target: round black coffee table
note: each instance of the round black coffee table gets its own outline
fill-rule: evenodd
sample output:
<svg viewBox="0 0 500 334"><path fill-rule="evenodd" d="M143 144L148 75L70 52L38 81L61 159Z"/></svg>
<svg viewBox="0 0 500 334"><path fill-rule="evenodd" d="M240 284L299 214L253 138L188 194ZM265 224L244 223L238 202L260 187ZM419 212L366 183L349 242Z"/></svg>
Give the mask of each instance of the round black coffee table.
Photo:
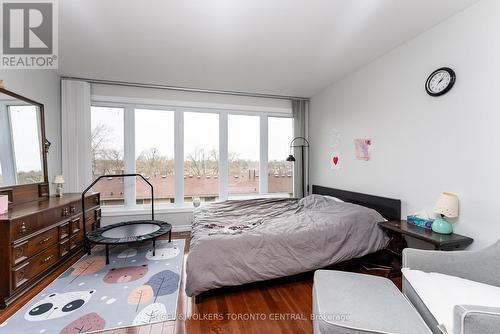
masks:
<svg viewBox="0 0 500 334"><path fill-rule="evenodd" d="M164 235L169 234L169 242L171 242L171 233L172 225L166 222L155 220L138 220L134 221L128 221L110 225L108 225L87 233L86 237L89 242L95 244L104 244L106 248L106 264L109 264L109 245L127 244L152 240L153 244L153 257L155 254L155 249L156 239ZM90 246L89 248L89 254L91 253Z"/></svg>

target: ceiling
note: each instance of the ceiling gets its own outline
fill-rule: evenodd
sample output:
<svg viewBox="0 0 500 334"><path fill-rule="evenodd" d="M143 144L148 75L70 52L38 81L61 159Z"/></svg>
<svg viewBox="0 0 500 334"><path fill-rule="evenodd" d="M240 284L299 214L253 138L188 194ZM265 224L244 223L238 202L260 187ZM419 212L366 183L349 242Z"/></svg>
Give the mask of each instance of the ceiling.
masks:
<svg viewBox="0 0 500 334"><path fill-rule="evenodd" d="M330 84L479 0L202 0L60 0L59 36L60 40L60 74L68 76L158 84L300 96L311 96Z"/></svg>

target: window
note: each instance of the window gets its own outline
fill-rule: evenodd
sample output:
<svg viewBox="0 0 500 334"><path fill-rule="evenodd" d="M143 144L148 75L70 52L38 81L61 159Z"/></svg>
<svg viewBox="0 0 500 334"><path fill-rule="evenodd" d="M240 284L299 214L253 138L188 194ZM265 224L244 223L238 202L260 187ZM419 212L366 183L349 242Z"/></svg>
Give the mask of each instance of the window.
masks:
<svg viewBox="0 0 500 334"><path fill-rule="evenodd" d="M94 179L102 175L110 175L124 173L124 108L91 106L91 143L92 165L92 177ZM100 192L103 206L124 205L124 186L122 178L117 178L111 177L96 184L94 190Z"/></svg>
<svg viewBox="0 0 500 334"><path fill-rule="evenodd" d="M174 134L175 115L174 111L163 110L135 109L135 158L136 172L142 174L149 182L153 184L155 193L155 199L158 204L167 204L174 203ZM149 185L141 179L139 177L136 181L136 204L150 204L151 195Z"/></svg>
<svg viewBox="0 0 500 334"><path fill-rule="evenodd" d="M259 194L259 172L260 168L259 164L260 156L260 116L236 115L228 115L228 164L229 168L228 179L228 192L230 197Z"/></svg>
<svg viewBox="0 0 500 334"><path fill-rule="evenodd" d="M199 197L202 202L209 202L217 200L219 195L219 115L211 113L185 112L184 115L184 197L186 202L191 202L194 197Z"/></svg>
<svg viewBox="0 0 500 334"><path fill-rule="evenodd" d="M262 112L217 111L210 109L139 105L115 102L97 103L91 108L92 132L92 172L94 178L104 174L140 173L154 186L155 202L159 207L170 205L192 207L192 199L199 198L202 203L235 198L244 198L260 196L272 196L289 197L293 191L293 164L285 161L293 133L293 120L289 114L281 116ZM103 206L124 206L128 208L143 208L151 203L149 186L140 178L135 179L111 177L97 184L94 190L100 192Z"/></svg>
<svg viewBox="0 0 500 334"><path fill-rule="evenodd" d="M290 143L293 138L293 119L280 117L268 117L268 193L278 193L284 196L293 196L293 163L285 160L290 153L289 150Z"/></svg>

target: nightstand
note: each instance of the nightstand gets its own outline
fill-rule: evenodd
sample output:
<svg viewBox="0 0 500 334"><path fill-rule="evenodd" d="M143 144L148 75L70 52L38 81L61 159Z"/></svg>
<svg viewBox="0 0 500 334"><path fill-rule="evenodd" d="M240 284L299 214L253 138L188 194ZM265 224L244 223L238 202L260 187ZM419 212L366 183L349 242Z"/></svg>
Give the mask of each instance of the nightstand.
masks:
<svg viewBox="0 0 500 334"><path fill-rule="evenodd" d="M401 262L402 250L407 247L407 243L404 237L406 236L414 238L429 244L436 250L448 251L459 250L463 250L473 242L473 239L469 237L453 233L448 235L439 234L427 229L410 224L405 220L394 220L392 221L380 222L379 226L386 231L391 239L387 248L395 257L393 264L394 275L401 271Z"/></svg>
<svg viewBox="0 0 500 334"><path fill-rule="evenodd" d="M453 233L448 235L440 234L436 233L431 230L426 229L410 224L405 220L394 221L380 222L379 226L388 232L389 236L394 238L403 239L404 236L412 237L432 245L435 250L441 250L445 251L460 250L464 249L473 242L472 238Z"/></svg>

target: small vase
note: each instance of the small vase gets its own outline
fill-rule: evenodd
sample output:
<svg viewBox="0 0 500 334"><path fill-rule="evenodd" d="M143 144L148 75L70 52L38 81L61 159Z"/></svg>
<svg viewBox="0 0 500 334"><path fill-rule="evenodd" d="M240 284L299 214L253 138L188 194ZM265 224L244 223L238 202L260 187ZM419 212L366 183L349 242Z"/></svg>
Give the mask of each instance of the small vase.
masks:
<svg viewBox="0 0 500 334"><path fill-rule="evenodd" d="M201 201L199 197L195 197L194 199L193 197L193 206L195 207L199 207L201 203Z"/></svg>

